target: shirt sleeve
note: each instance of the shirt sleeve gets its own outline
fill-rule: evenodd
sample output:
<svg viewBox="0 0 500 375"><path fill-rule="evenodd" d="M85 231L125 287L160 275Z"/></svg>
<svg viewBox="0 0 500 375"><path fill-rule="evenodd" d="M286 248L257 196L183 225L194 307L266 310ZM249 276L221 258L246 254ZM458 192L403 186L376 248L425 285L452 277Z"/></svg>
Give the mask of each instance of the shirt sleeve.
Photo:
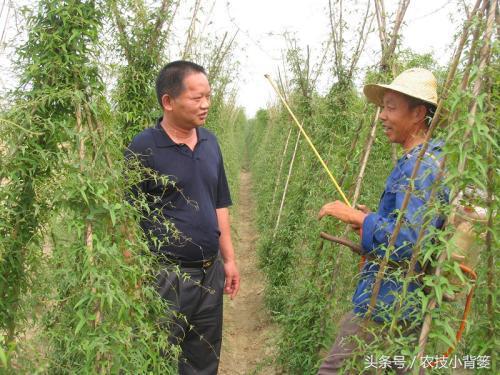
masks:
<svg viewBox="0 0 500 375"><path fill-rule="evenodd" d="M147 147L145 138L146 134L142 133L133 139L130 145L126 148L124 153L127 179L130 183L130 186L127 198L130 202L137 198L140 192L146 193L149 191L151 182L149 176L152 174L148 171L152 168L152 160L151 149ZM133 173L140 172L140 179L136 183L137 178Z"/></svg>
<svg viewBox="0 0 500 375"><path fill-rule="evenodd" d="M225 172L223 159L222 154L219 146L220 160L218 175L218 183L217 188L216 205L216 209L228 207L232 205L232 202L229 188Z"/></svg>
<svg viewBox="0 0 500 375"><path fill-rule="evenodd" d="M367 253L373 253L380 257L384 257L390 239L394 230L399 212L403 202L405 195L410 183L410 177L415 163L414 161L403 166L401 176L390 181L387 185L384 193L386 200L394 202L394 210L387 216L381 215L380 210L376 213L371 213L365 218L362 228L362 248ZM436 176L436 170L425 163L422 163L414 183L414 187L407 208L403 214L402 225L394 246L395 249L390 256L390 260L399 261L411 257L413 245L415 244L423 221L423 215L426 209L425 203L429 198L430 192ZM434 224L437 219L433 219Z"/></svg>

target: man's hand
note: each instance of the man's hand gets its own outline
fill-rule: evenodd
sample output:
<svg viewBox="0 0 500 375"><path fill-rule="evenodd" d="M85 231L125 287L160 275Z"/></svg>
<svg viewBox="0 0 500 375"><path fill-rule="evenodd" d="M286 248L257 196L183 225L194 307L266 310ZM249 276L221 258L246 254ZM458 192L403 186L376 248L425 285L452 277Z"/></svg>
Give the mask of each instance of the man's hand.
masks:
<svg viewBox="0 0 500 375"><path fill-rule="evenodd" d="M219 227L221 234L219 238L219 244L222 258L224 263L225 279L224 293L229 295L232 300L238 292L240 284L240 276L236 265L233 245L232 244L230 233L229 211L228 208L221 208L216 210Z"/></svg>
<svg viewBox="0 0 500 375"><path fill-rule="evenodd" d="M356 208L366 214L368 214L372 211L365 205L358 204L357 203Z"/></svg>
<svg viewBox="0 0 500 375"><path fill-rule="evenodd" d="M355 227L361 228L364 220L367 215L363 210L350 207L344 203L337 200L333 202L325 204L320 210L318 215L318 219L322 219L324 216L329 215L335 217L340 220ZM367 208L363 206L364 209L368 209Z"/></svg>
<svg viewBox="0 0 500 375"><path fill-rule="evenodd" d="M229 295L232 300L237 294L239 290L240 284L240 276L235 262L233 260L225 262L224 261L225 280L224 293Z"/></svg>
<svg viewBox="0 0 500 375"><path fill-rule="evenodd" d="M358 204L357 203L356 208L366 214L369 214L371 211L367 206ZM351 228L355 231L359 231L360 230L362 226L355 224L351 224Z"/></svg>

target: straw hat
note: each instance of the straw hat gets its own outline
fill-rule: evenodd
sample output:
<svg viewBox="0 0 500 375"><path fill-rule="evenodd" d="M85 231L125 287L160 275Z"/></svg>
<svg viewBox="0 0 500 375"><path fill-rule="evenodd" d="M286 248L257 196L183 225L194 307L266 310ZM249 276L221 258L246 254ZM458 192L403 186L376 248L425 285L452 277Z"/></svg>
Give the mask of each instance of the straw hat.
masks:
<svg viewBox="0 0 500 375"><path fill-rule="evenodd" d="M369 101L379 106L383 106L383 96L387 90L392 90L437 106L437 81L433 74L428 70L421 68L412 68L403 72L395 78L391 84L371 84L364 86L364 93Z"/></svg>

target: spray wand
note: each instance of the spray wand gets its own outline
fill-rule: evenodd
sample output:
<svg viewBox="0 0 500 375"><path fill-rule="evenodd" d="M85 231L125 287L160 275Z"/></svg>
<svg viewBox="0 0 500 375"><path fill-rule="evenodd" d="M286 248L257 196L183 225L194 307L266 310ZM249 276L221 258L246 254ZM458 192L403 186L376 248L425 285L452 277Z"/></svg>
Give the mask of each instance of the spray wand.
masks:
<svg viewBox="0 0 500 375"><path fill-rule="evenodd" d="M285 98L283 97L274 81L272 79L268 74L263 75L269 82L281 100L283 104L290 114L292 118L305 138L311 148L325 170L333 183L335 187L343 199L346 204L350 207L352 207L333 175L320 155L307 134L304 130L302 126L299 122L289 106Z"/></svg>

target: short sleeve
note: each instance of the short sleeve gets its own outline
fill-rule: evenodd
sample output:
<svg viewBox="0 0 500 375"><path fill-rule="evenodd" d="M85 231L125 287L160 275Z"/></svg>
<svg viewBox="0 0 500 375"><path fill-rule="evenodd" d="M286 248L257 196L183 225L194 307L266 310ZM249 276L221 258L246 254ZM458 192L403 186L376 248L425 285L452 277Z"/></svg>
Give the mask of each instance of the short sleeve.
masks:
<svg viewBox="0 0 500 375"><path fill-rule="evenodd" d="M219 147L220 159L220 164L218 170L218 181L217 188L216 205L216 209L223 208L227 207L232 205L232 202L229 188L225 172L223 158Z"/></svg>
<svg viewBox="0 0 500 375"><path fill-rule="evenodd" d="M145 193L147 193L150 187L150 183L147 170L152 168L152 151L147 142L147 134L144 132L134 138L129 146L124 150L125 163L126 167L129 172L134 171L140 171L143 179L137 183L132 183L131 190L132 195L137 197L139 190Z"/></svg>

